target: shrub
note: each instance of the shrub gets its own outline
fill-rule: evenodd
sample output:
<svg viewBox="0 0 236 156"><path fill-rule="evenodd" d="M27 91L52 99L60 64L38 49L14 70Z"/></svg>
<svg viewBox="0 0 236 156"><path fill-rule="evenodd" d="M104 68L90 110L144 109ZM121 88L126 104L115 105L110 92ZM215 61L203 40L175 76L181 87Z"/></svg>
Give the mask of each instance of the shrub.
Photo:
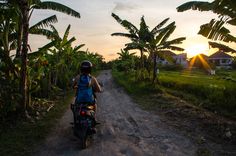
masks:
<svg viewBox="0 0 236 156"><path fill-rule="evenodd" d="M179 71L183 70L183 66L179 64L174 64L172 65L159 65L159 68L163 70L172 71Z"/></svg>

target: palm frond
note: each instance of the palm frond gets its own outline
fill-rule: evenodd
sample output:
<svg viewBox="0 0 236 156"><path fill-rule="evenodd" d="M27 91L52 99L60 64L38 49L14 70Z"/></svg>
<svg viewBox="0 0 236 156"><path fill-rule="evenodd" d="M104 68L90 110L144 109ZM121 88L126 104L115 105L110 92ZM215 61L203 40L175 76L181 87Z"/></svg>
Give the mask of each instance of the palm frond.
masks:
<svg viewBox="0 0 236 156"><path fill-rule="evenodd" d="M139 49L139 44L138 44L134 42L130 43L125 44L126 47L123 49L126 50L130 50Z"/></svg>
<svg viewBox="0 0 236 156"><path fill-rule="evenodd" d="M222 16L228 16L232 18L235 18L236 16L236 1L234 0L214 0L212 3L213 8L212 9L213 12L217 14L220 14Z"/></svg>
<svg viewBox="0 0 236 156"><path fill-rule="evenodd" d="M167 41L163 44L167 45L180 44L182 44L182 40L183 41L187 38L185 37L179 37L181 38L177 38L170 41Z"/></svg>
<svg viewBox="0 0 236 156"><path fill-rule="evenodd" d="M162 29L161 30L157 36L156 37L154 41L154 43L155 45L162 42L163 43L175 29L176 28L175 23L176 22L173 22L171 23L164 28Z"/></svg>
<svg viewBox="0 0 236 156"><path fill-rule="evenodd" d="M132 34L136 34L134 33L138 32L138 30L133 24L126 20L122 20L120 17L113 13L112 12L112 17L120 24Z"/></svg>
<svg viewBox="0 0 236 156"><path fill-rule="evenodd" d="M69 33L71 25L69 24L65 32L63 37L63 41L67 40Z"/></svg>
<svg viewBox="0 0 236 156"><path fill-rule="evenodd" d="M38 4L33 8L38 9L50 9L52 10L61 12L71 16L73 16L77 18L80 18L80 13L79 13L76 11L62 4L55 2L49 1L46 1L42 2Z"/></svg>
<svg viewBox="0 0 236 156"><path fill-rule="evenodd" d="M160 28L170 19L168 18L167 18L164 20L155 27L152 29L151 33L155 35L155 34L159 32Z"/></svg>
<svg viewBox="0 0 236 156"><path fill-rule="evenodd" d="M173 26L169 28L168 31L167 30L164 36L163 34L163 38L161 40L160 44L164 44L170 36L174 31L176 28L176 26Z"/></svg>
<svg viewBox="0 0 236 156"><path fill-rule="evenodd" d="M211 11L222 16L228 16L232 18L235 18L236 14L236 1L234 0L214 0L214 1L210 3L208 2L204 2L194 1L188 2L183 4L178 7L177 6L177 11L180 12L181 12L192 9L192 10L207 11Z"/></svg>
<svg viewBox="0 0 236 156"><path fill-rule="evenodd" d="M57 30L53 25L50 25L50 29L51 28L53 33L55 34L53 35L58 37L56 38L60 38L59 32Z"/></svg>
<svg viewBox="0 0 236 156"><path fill-rule="evenodd" d="M145 21L144 16L142 16L141 19L140 26L140 30L143 29L148 29L148 27Z"/></svg>
<svg viewBox="0 0 236 156"><path fill-rule="evenodd" d="M74 37L71 38L71 39L62 44L62 47L69 45L77 39Z"/></svg>
<svg viewBox="0 0 236 156"><path fill-rule="evenodd" d="M40 50L37 51L45 51L54 46L55 46L56 42L57 41L53 41L49 43L38 49Z"/></svg>
<svg viewBox="0 0 236 156"><path fill-rule="evenodd" d="M221 20L219 21L212 19L209 23L205 24L200 27L200 31L197 33L203 35L203 36L209 38L207 39L217 40L221 40L227 42L236 42L236 41L233 36L229 34L231 32L228 29L223 26L225 23L225 22Z"/></svg>
<svg viewBox="0 0 236 156"><path fill-rule="evenodd" d="M37 58L41 56L45 53L47 52L45 51L34 51L36 52L29 53L28 56L30 59Z"/></svg>
<svg viewBox="0 0 236 156"><path fill-rule="evenodd" d="M47 27L54 23L58 22L56 15L53 15L45 19L30 27L30 29L35 29Z"/></svg>
<svg viewBox="0 0 236 156"><path fill-rule="evenodd" d="M212 3L207 2L191 1L192 2L187 2L181 5L176 8L178 12L181 12L192 9L193 10L205 11L209 11L213 8Z"/></svg>
<svg viewBox="0 0 236 156"><path fill-rule="evenodd" d="M136 38L137 39L138 38L135 34L121 33L112 33L111 36L119 36L126 37L131 39Z"/></svg>
<svg viewBox="0 0 236 156"><path fill-rule="evenodd" d="M57 34L56 36L52 31L45 29L30 29L29 32L30 34L41 35L46 36L48 39L57 38Z"/></svg>
<svg viewBox="0 0 236 156"><path fill-rule="evenodd" d="M138 33L138 35L141 41L146 42L150 41L154 36L149 30L149 28L146 23L144 19L144 16L142 16L140 24L140 29Z"/></svg>
<svg viewBox="0 0 236 156"><path fill-rule="evenodd" d="M140 49L138 50L142 49L143 51L147 51L146 48L146 44L145 43L141 44L143 43L132 42L130 43L125 44L126 48L125 46L124 50L129 50Z"/></svg>
<svg viewBox="0 0 236 156"><path fill-rule="evenodd" d="M77 46L72 50L77 51L81 48L85 46L85 44L82 44Z"/></svg>
<svg viewBox="0 0 236 156"><path fill-rule="evenodd" d="M165 48L168 49L176 51L184 51L184 48L183 48L176 46L169 46Z"/></svg>
<svg viewBox="0 0 236 156"><path fill-rule="evenodd" d="M214 48L218 48L218 49L223 51L226 52L236 53L236 50L233 49L225 45L219 43L213 42L208 42L211 47Z"/></svg>

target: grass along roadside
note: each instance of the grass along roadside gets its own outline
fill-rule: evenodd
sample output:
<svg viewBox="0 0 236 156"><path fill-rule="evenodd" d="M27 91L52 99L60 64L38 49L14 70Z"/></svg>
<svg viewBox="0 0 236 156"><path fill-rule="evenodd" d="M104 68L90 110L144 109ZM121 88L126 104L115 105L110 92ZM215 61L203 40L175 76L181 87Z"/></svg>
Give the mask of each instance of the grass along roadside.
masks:
<svg viewBox="0 0 236 156"><path fill-rule="evenodd" d="M149 108L153 105L157 108L168 107L173 107L173 104L168 104L169 98L172 97L177 97L188 102L192 107L196 106L196 108L202 108L229 118L235 119L236 111L234 108L236 108L236 100L234 94L236 90L236 86L235 82L224 80L202 74L182 74L179 72L175 72L163 71L159 76L160 85L152 83L148 81L143 81L137 80L135 73L128 73L113 71L112 73L117 83L124 87L129 94L133 95L134 98L139 99L137 102L141 101L144 99L147 101L143 104L141 104L142 107ZM222 86L219 88L211 87L213 84L217 86ZM154 96L156 102L154 102L150 96ZM148 100L151 100L150 104L149 104ZM188 77L193 77L191 79Z"/></svg>
<svg viewBox="0 0 236 156"><path fill-rule="evenodd" d="M170 108L174 107L174 103L170 102L173 100L173 96L167 93L174 90L167 90L161 86L157 85L153 85L151 82L139 81L135 81L135 78L133 74L126 74L122 72L113 71L112 73L114 78L116 82L120 85L133 97L136 102L140 104L140 106L144 108L145 109L151 110L160 109ZM190 99L194 98L190 95L189 96L188 95L189 99ZM180 91L179 94L181 94Z"/></svg>
<svg viewBox="0 0 236 156"><path fill-rule="evenodd" d="M201 107L206 108L214 112L215 111L223 115L230 117L235 117L236 115L236 98L235 94L236 90L236 83L232 74L233 78L229 79L229 77L222 77L222 75L211 76L204 74L189 73L177 72L170 72L164 71L160 73L159 78L160 84L168 90L173 89L171 90L176 90L177 92L181 92L187 94L185 95L190 94L197 98L201 106Z"/></svg>
<svg viewBox="0 0 236 156"><path fill-rule="evenodd" d="M0 128L1 129L0 134L0 155L5 156L5 155L10 156L26 156L31 154L31 153L34 149L38 145L43 142L46 137L61 117L62 115L69 106L70 103L73 96L73 92L70 92L63 98L58 99L55 105L45 116L40 119L35 121L36 122L22 121L18 122L14 125L3 127Z"/></svg>

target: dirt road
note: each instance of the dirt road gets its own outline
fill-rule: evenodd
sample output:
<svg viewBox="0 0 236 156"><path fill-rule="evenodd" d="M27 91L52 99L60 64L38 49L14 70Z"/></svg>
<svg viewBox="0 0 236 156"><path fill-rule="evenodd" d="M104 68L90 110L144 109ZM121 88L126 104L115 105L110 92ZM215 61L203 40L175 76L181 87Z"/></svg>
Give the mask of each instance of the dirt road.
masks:
<svg viewBox="0 0 236 156"><path fill-rule="evenodd" d="M98 94L98 119L102 124L97 129L97 133L93 138L87 149L83 150L79 149L78 139L73 136L72 125L69 123L72 122L72 114L69 109L64 115L55 129L47 139L44 145L41 146L36 153L37 156L50 156L54 155L73 156L77 155L96 156L150 156L189 156L196 155L197 145L187 137L162 122L158 115L140 109L124 91L115 84L111 75L110 71L104 71L98 76L98 80L103 83L103 92Z"/></svg>

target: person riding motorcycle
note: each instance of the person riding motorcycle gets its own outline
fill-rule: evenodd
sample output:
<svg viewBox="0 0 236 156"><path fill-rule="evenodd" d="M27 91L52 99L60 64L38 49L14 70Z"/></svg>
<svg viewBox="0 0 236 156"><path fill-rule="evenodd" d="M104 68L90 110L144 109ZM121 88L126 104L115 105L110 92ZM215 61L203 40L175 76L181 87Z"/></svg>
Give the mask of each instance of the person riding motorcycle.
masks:
<svg viewBox="0 0 236 156"><path fill-rule="evenodd" d="M86 77L90 78L89 79L87 86L89 88L91 88L93 93L90 95L94 97L88 97L92 99L94 99L89 103L94 106L94 110L96 113L97 109L96 98L95 92L102 92L101 87L98 82L96 78L95 77L91 75L92 68L93 66L91 62L86 60L82 62L80 66L80 72L76 77L74 81L73 87L75 90L74 104L78 104L80 101L79 97L78 97L80 93L79 92L79 85L81 78ZM96 118L94 115L95 120L96 122Z"/></svg>

